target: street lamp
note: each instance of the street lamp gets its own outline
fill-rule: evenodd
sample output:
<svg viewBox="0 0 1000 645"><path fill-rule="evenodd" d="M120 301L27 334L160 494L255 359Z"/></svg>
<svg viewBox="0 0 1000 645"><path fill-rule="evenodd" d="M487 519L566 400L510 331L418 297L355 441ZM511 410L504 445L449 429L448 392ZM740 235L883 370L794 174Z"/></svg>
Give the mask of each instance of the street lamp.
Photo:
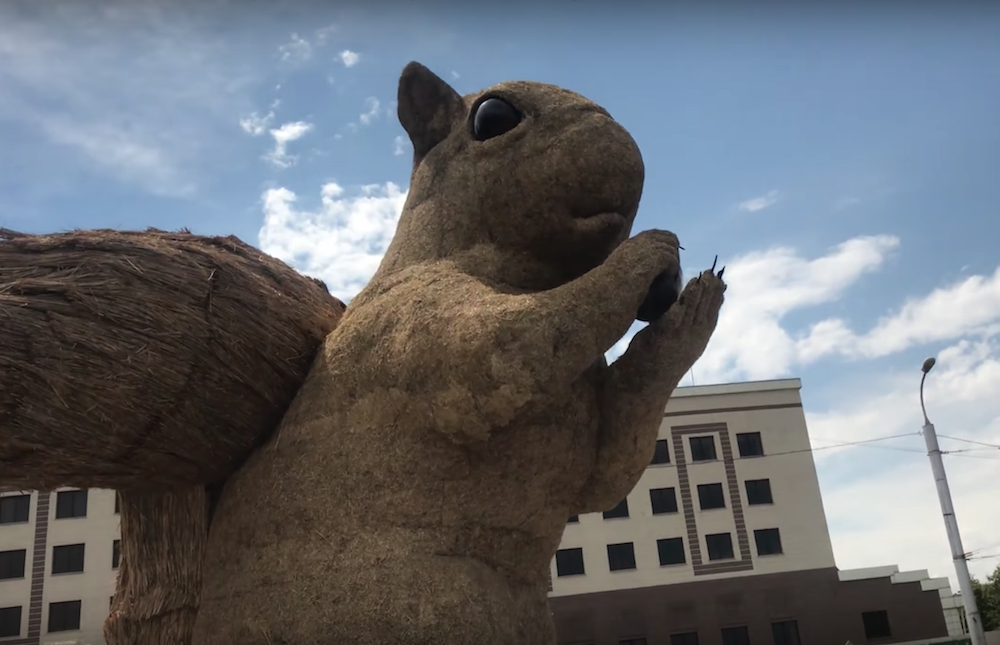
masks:
<svg viewBox="0 0 1000 645"><path fill-rule="evenodd" d="M926 412L923 393L926 377L936 363L936 359L932 357L925 360L921 368L923 373L920 385L920 400L924 421L922 431L935 480L940 504L952 553L952 557L958 580L972 645L986 645L984 630L974 595L965 552L962 544L954 508L934 425L930 421Z"/></svg>

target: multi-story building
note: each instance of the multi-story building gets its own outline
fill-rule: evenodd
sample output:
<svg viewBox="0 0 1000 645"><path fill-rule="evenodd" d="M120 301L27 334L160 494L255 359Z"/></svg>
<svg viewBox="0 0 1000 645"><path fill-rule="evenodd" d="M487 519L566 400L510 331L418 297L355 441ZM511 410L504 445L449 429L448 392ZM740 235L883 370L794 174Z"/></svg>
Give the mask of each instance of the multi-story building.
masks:
<svg viewBox="0 0 1000 645"><path fill-rule="evenodd" d="M901 573L895 567L841 572L836 566L800 396L800 380L783 380L677 388L665 412L652 462L631 493L612 510L570 518L559 550L551 565L551 601L561 644L620 645L800 645L834 645L917 641L962 634L958 610L947 579L930 579L926 571Z"/></svg>
<svg viewBox="0 0 1000 645"><path fill-rule="evenodd" d="M0 645L38 645L42 644L103 645L103 623L109 612L111 599L114 592L119 558L117 499L113 491L65 489L52 492L0 492Z"/></svg>
<svg viewBox="0 0 1000 645"><path fill-rule="evenodd" d="M652 463L627 499L610 511L571 518L552 566L551 602L561 643L579 645L764 645L895 643L962 633L958 610L946 579L930 579L925 572L900 572L895 567L840 572L836 567L796 380L678 388L666 410ZM103 645L102 626L109 609L118 563L118 519L115 493L104 490L61 490L50 493L0 492L0 645Z"/></svg>

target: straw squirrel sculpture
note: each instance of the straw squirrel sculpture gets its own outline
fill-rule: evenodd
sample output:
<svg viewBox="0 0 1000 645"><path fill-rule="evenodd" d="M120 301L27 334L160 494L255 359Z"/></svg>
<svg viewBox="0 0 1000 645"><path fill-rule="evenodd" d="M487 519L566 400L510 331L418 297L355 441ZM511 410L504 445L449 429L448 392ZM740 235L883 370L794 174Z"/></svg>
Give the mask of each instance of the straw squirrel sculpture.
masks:
<svg viewBox="0 0 1000 645"><path fill-rule="evenodd" d="M29 237L0 229L0 404L0 488L106 487L120 491L122 563L105 634L109 645L549 645L556 641L546 596L549 568L569 515L611 509L633 488L651 458L665 403L681 378L702 353L716 325L725 289L720 271L706 270L682 287L677 238L666 230L630 234L643 187L644 167L637 145L606 111L576 93L540 83L506 82L465 98L420 64L410 63L399 78L399 118L415 149L410 189L393 241L372 280L345 309L322 287L238 240L156 232L127 234L105 230ZM611 366L603 357L637 319L651 322Z"/></svg>
<svg viewBox="0 0 1000 645"><path fill-rule="evenodd" d="M611 509L630 491L650 461L664 406L678 382L705 349L716 323L726 285L711 269L700 274L679 293L678 239L667 231L651 230L629 237L645 178L641 154L629 134L605 110L575 93L542 83L506 82L465 98L417 62L402 71L397 112L414 148L411 188L394 238L374 278L352 302L324 345L276 434L227 481L212 517L193 645L551 645L556 641L547 601L547 573L569 515ZM610 367L603 355L631 327L641 307L652 321Z"/></svg>

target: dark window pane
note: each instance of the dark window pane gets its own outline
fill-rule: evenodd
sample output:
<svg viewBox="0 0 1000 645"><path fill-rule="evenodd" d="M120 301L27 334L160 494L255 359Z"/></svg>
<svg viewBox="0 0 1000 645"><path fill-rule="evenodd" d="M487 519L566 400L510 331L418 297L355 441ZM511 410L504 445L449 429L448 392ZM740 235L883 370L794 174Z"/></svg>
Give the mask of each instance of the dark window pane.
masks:
<svg viewBox="0 0 1000 645"><path fill-rule="evenodd" d="M740 433L736 434L739 453L741 457L761 456L764 454L762 444L760 432L751 432L749 433Z"/></svg>
<svg viewBox="0 0 1000 645"><path fill-rule="evenodd" d="M613 571L636 569L633 543L628 543L612 544L607 546L609 569Z"/></svg>
<svg viewBox="0 0 1000 645"><path fill-rule="evenodd" d="M746 480L745 483L748 505L770 504L773 502L769 479L760 479L758 480Z"/></svg>
<svg viewBox="0 0 1000 645"><path fill-rule="evenodd" d="M670 645L698 645L699 643L697 632L690 632L686 633L671 634L670 638Z"/></svg>
<svg viewBox="0 0 1000 645"><path fill-rule="evenodd" d="M610 510L603 513L604 519L623 518L629 517L629 512L627 498L621 501L617 506Z"/></svg>
<svg viewBox="0 0 1000 645"><path fill-rule="evenodd" d="M582 548L571 548L557 551L556 556L556 560L557 576L583 575L585 572Z"/></svg>
<svg viewBox="0 0 1000 645"><path fill-rule="evenodd" d="M654 452L651 462L651 465L669 464L670 460L669 449L667 440L656 440Z"/></svg>
<svg viewBox="0 0 1000 645"><path fill-rule="evenodd" d="M53 547L52 564L52 574L57 574L79 572L84 572L84 566L85 544L73 544Z"/></svg>
<svg viewBox="0 0 1000 645"><path fill-rule="evenodd" d="M112 567L115 569L119 568L121 555L120 540L117 539L113 541Z"/></svg>
<svg viewBox="0 0 1000 645"><path fill-rule="evenodd" d="M80 629L81 601L79 599L74 601L58 602L50 603L49 611L48 630L50 632L71 631Z"/></svg>
<svg viewBox="0 0 1000 645"><path fill-rule="evenodd" d="M25 577L26 549L19 550L10 550L0 552L0 580L7 579L19 579Z"/></svg>
<svg viewBox="0 0 1000 645"><path fill-rule="evenodd" d="M722 637L722 645L751 645L749 635L748 627L743 626L723 628L721 631Z"/></svg>
<svg viewBox="0 0 1000 645"><path fill-rule="evenodd" d="M0 608L0 638L17 637L21 635L22 606L15 607L6 607Z"/></svg>
<svg viewBox="0 0 1000 645"><path fill-rule="evenodd" d="M887 610L863 612L862 617L866 638L872 639L881 638L889 638L892 636Z"/></svg>
<svg viewBox="0 0 1000 645"><path fill-rule="evenodd" d="M725 498L721 482L712 484L706 484L698 485L697 488L699 499L701 510L707 510L719 508L725 508Z"/></svg>
<svg viewBox="0 0 1000 645"><path fill-rule="evenodd" d="M715 448L714 435L708 435L710 436L692 437L690 439L691 455L692 461L716 460L716 452Z"/></svg>
<svg viewBox="0 0 1000 645"><path fill-rule="evenodd" d="M675 489L671 487L667 488L649 489L652 514L655 515L669 513L676 513L678 510Z"/></svg>
<svg viewBox="0 0 1000 645"><path fill-rule="evenodd" d="M661 566L686 563L684 546L682 538L657 539L657 544L659 559Z"/></svg>
<svg viewBox="0 0 1000 645"><path fill-rule="evenodd" d="M706 543L709 559L710 560L734 559L734 554L731 533L722 533L720 534L714 534L706 535Z"/></svg>
<svg viewBox="0 0 1000 645"><path fill-rule="evenodd" d="M801 645L797 623L797 621L792 620L772 623L772 634L775 645Z"/></svg>
<svg viewBox="0 0 1000 645"><path fill-rule="evenodd" d="M7 524L28 522L29 517L31 494L23 495L0 497L0 524Z"/></svg>
<svg viewBox="0 0 1000 645"><path fill-rule="evenodd" d="M57 493L56 514L56 519L82 517L86 517L87 513L87 490L74 490L72 491L64 491Z"/></svg>
<svg viewBox="0 0 1000 645"><path fill-rule="evenodd" d="M780 554L783 552L782 547L779 530L775 528L754 530L754 535L759 556Z"/></svg>
<svg viewBox="0 0 1000 645"><path fill-rule="evenodd" d="M579 521L579 516L577 515L571 515L567 521L567 523L578 523Z"/></svg>
<svg viewBox="0 0 1000 645"><path fill-rule="evenodd" d="M115 500L114 513L119 515L120 511L120 497L118 493L116 491L115 496Z"/></svg>

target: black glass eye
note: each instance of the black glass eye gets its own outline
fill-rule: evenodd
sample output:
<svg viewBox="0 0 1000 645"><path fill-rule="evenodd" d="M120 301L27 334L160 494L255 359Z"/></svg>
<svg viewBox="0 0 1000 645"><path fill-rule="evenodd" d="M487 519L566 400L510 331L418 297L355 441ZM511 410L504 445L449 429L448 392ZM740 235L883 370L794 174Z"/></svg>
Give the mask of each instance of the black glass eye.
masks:
<svg viewBox="0 0 1000 645"><path fill-rule="evenodd" d="M504 134L512 130L521 122L522 116L518 110L504 100L496 98L491 98L482 102L476 110L473 120L473 134L477 140L484 141Z"/></svg>

